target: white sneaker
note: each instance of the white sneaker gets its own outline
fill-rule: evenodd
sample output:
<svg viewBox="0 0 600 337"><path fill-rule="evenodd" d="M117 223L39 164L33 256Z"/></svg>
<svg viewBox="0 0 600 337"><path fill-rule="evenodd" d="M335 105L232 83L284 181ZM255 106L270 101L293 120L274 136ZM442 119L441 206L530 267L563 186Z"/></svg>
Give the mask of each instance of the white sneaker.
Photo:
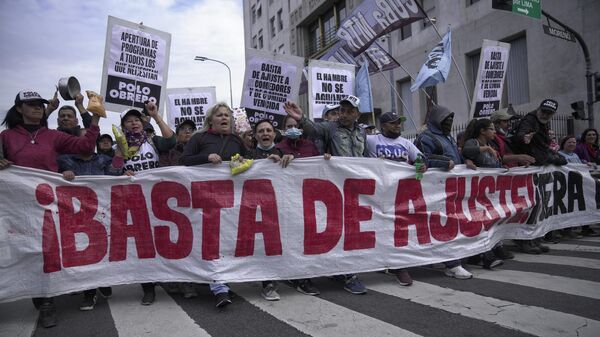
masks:
<svg viewBox="0 0 600 337"><path fill-rule="evenodd" d="M469 279L473 277L472 273L469 272L461 266L460 265L452 268L446 269L445 274L447 276L452 277L458 279Z"/></svg>
<svg viewBox="0 0 600 337"><path fill-rule="evenodd" d="M265 299L269 301L276 301L280 300L280 296L277 292L277 288L275 284L274 283L270 283L264 287L263 288L261 292L261 296Z"/></svg>

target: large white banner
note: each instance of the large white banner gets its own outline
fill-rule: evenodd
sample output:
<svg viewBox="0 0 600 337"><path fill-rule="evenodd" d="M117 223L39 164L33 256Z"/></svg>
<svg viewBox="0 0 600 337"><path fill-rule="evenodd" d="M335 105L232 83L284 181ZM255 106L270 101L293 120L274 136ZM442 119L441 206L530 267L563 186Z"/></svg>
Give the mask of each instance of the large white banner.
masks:
<svg viewBox="0 0 600 337"><path fill-rule="evenodd" d="M167 123L172 129L176 129L182 121L187 120L193 121L199 130L204 124L205 118L208 111L216 102L216 90L213 85L212 87L178 88L167 89Z"/></svg>
<svg viewBox="0 0 600 337"><path fill-rule="evenodd" d="M476 83L474 88L473 101L471 107L470 115L475 118L488 117L495 111L500 109L500 102L502 98L503 86L508 64L510 49L510 44L496 41L486 40L484 38L482 46L480 57Z"/></svg>
<svg viewBox="0 0 600 337"><path fill-rule="evenodd" d="M109 16L108 21L102 80L101 93L104 98L107 110L119 112L132 107L143 108L146 101L153 101L160 107L164 99L167 79L171 40L171 34L142 25Z"/></svg>
<svg viewBox="0 0 600 337"><path fill-rule="evenodd" d="M295 160L285 169L267 160L257 160L249 170L233 177L227 164L191 167L170 167L141 172L132 177L81 176L68 183L59 174L13 166L0 172L0 302L35 296L50 296L103 286L156 281L233 282L302 278L424 265L470 256L489 250L501 239L538 237L551 230L594 223L600 219L600 184L592 178L584 165L563 167L467 170L462 165L449 172L428 170L421 181L415 179L414 166L373 158L333 158L329 161L314 157Z"/></svg>
<svg viewBox="0 0 600 337"><path fill-rule="evenodd" d="M241 102L241 107L245 108L249 122L253 124L262 119L270 119L276 128L283 129L282 123L286 113L283 107L284 103L288 101L298 102L298 95L304 59L297 56L271 53L254 49L246 49L246 61L245 78Z"/></svg>
<svg viewBox="0 0 600 337"><path fill-rule="evenodd" d="M317 60L310 60L308 68L308 81L310 97L309 98L309 115L312 118L322 118L322 111L326 104L338 104L344 98L350 95L354 95L355 65Z"/></svg>

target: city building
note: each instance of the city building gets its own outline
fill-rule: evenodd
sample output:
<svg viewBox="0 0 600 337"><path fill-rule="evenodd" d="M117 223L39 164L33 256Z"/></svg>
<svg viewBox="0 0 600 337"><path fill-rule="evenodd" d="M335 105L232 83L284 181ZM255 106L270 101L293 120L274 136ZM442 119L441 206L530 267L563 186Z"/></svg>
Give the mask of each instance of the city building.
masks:
<svg viewBox="0 0 600 337"><path fill-rule="evenodd" d="M437 102L456 112L455 124L464 123L470 119L467 95L472 96L483 39L494 40L510 43L511 48L501 107L512 105L515 111L525 113L535 109L544 98L555 98L559 103L559 114L571 116L571 102L587 101L586 70L582 49L579 44L544 34L543 25L560 28L556 23L549 22L543 14L540 20L510 12L492 8L492 0L418 0L430 19L420 20L382 37L379 41L403 67L371 75L375 114L392 110L412 117L414 124L406 121L405 133L414 133L424 122L430 102L423 90L410 92L411 76L415 77L432 47L436 45L449 27L452 31L452 53L455 63L446 82L427 89L427 93ZM244 2L245 38L247 47L301 56L307 59L319 59L338 39L336 32L340 24L362 0L250 0ZM544 10L579 33L587 44L592 62L591 71L600 71L600 20L596 19L600 11L600 1L590 0L565 1L545 0L540 4ZM580 131L588 126L588 121L575 120L575 130ZM595 128L600 125L598 114L600 103L595 103ZM306 95L301 95L300 101L307 100Z"/></svg>

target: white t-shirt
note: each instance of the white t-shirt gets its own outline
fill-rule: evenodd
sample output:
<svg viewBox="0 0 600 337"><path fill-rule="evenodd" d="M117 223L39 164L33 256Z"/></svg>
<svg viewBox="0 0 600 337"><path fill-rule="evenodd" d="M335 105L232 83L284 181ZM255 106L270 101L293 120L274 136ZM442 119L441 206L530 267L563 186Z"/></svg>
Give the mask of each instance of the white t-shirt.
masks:
<svg viewBox="0 0 600 337"><path fill-rule="evenodd" d="M139 150L134 156L129 159L125 161L124 169L136 172L157 168L159 167L159 158L157 153L154 147L147 141L141 145Z"/></svg>
<svg viewBox="0 0 600 337"><path fill-rule="evenodd" d="M367 145L370 157L381 157L396 161L408 162L409 164L413 164L416 159L418 154L422 154L412 142L402 137L394 138L396 139L384 137L382 133L377 135L367 135Z"/></svg>

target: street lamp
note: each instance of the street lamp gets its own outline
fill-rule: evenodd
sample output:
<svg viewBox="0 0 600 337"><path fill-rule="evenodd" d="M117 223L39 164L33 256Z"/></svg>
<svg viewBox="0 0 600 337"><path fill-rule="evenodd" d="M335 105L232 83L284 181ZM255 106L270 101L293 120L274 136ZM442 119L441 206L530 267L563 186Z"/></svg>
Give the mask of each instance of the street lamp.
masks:
<svg viewBox="0 0 600 337"><path fill-rule="evenodd" d="M231 71L228 65L225 63L221 61L214 59L213 59L206 57L200 56L196 56L195 59L197 61L213 61L222 64L227 68L229 76L230 96L230 102L231 106L229 107L233 108L233 101L232 88Z"/></svg>

